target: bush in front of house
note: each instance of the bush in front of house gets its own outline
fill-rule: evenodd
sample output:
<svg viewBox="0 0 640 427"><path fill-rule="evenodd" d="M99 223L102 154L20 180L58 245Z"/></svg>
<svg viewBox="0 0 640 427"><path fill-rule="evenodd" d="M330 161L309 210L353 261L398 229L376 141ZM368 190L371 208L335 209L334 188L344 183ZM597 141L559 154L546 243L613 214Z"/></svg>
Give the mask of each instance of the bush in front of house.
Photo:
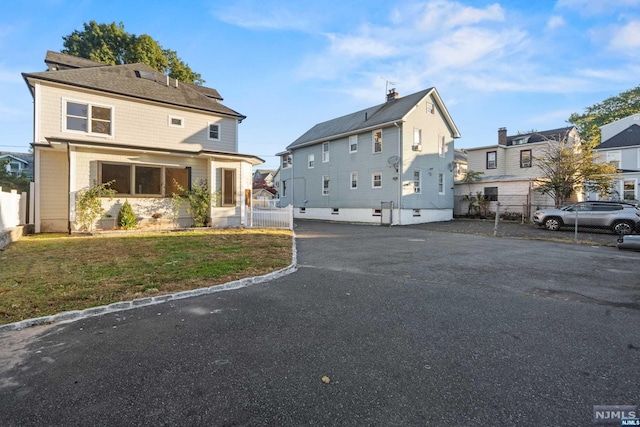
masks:
<svg viewBox="0 0 640 427"><path fill-rule="evenodd" d="M121 228L126 230L135 229L137 226L137 217L128 201L125 201L121 207L118 214L117 220L118 224Z"/></svg>

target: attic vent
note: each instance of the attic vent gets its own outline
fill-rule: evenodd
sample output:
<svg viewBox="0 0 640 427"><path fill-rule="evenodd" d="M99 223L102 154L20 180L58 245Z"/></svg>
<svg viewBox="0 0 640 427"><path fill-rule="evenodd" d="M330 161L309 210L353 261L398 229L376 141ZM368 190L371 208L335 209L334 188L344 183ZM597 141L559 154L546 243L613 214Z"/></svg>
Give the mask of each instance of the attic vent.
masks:
<svg viewBox="0 0 640 427"><path fill-rule="evenodd" d="M153 81L155 81L155 77L154 73L145 71L136 70L135 73L138 78L141 78Z"/></svg>

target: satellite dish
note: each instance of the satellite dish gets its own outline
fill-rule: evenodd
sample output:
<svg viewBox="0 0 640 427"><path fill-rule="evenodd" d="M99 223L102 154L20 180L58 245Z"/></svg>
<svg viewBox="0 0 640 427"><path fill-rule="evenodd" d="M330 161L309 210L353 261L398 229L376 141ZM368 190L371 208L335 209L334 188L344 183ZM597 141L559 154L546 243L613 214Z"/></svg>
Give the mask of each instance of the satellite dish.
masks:
<svg viewBox="0 0 640 427"><path fill-rule="evenodd" d="M400 160L399 157L394 155L395 156L390 156L387 161L390 166L393 166L396 172L398 171L398 165Z"/></svg>

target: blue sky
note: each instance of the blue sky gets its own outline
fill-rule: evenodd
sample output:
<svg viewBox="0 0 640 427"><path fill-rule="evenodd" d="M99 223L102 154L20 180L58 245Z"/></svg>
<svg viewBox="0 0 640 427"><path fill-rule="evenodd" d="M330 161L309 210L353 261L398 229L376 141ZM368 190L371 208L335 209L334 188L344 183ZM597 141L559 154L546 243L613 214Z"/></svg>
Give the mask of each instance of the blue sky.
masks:
<svg viewBox="0 0 640 427"><path fill-rule="evenodd" d="M122 22L129 33L150 35L164 47L172 49L224 97L224 104L248 117L239 127L239 152L261 156L266 162L263 168L276 168L279 160L274 156L314 124L383 102L388 79L402 96L436 86L463 137L455 142L457 149L496 144L498 127L507 127L509 135L522 131L544 130L565 126L569 115L640 84L640 0L592 0L434 1L391 0L314 1L282 0L197 1L39 0L17 2L4 0L0 6L0 151L27 151L32 138L32 99L20 73L45 70L44 57L47 50L61 51L63 38L92 19L101 23Z"/></svg>

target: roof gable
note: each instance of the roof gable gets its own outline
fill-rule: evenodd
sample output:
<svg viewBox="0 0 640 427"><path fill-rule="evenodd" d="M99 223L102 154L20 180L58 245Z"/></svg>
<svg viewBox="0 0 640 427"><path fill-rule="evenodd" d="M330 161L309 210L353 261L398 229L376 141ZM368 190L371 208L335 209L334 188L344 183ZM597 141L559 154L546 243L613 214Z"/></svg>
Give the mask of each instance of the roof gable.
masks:
<svg viewBox="0 0 640 427"><path fill-rule="evenodd" d="M225 106L217 101L222 99L216 90L182 82L170 78L142 63L119 65L97 65L85 67L67 68L58 70L32 73L22 73L23 77L29 86L33 87L35 80L52 82L97 91L131 97L210 112L233 117L243 120L245 116Z"/></svg>
<svg viewBox="0 0 640 427"><path fill-rule="evenodd" d="M621 147L640 146L640 125L634 124L627 128L605 141L596 147L596 149L621 148Z"/></svg>
<svg viewBox="0 0 640 427"><path fill-rule="evenodd" d="M365 129L373 128L401 120L424 98L429 95L433 95L436 99L438 106L444 114L453 134L459 137L457 128L451 119L434 87L413 94L391 100L384 103L324 122L316 124L287 147L288 150L294 148L323 141L338 136L352 134Z"/></svg>

